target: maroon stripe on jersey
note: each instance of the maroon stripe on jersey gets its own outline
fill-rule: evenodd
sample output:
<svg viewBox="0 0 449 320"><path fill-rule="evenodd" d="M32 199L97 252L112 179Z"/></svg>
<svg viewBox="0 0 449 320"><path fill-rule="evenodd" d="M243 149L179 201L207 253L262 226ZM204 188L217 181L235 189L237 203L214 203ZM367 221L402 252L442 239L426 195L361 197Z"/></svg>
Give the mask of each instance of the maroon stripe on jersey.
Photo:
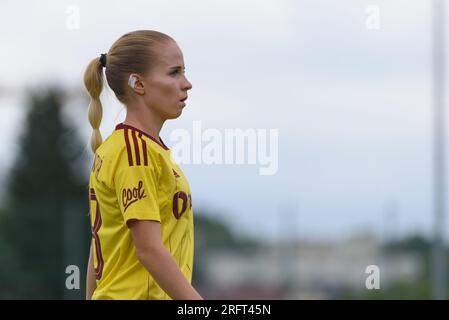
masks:
<svg viewBox="0 0 449 320"><path fill-rule="evenodd" d="M126 146L127 149L128 159L129 166L133 166L132 153L129 140L128 134L128 130L126 127L124 130L124 134Z"/></svg>
<svg viewBox="0 0 449 320"><path fill-rule="evenodd" d="M140 165L140 152L138 142L136 135L136 131L134 130L132 130L132 137L135 151L136 161L136 165Z"/></svg>
<svg viewBox="0 0 449 320"><path fill-rule="evenodd" d="M96 202L96 197L95 192L93 188L90 188L90 198L91 200L95 200Z"/></svg>
<svg viewBox="0 0 449 320"><path fill-rule="evenodd" d="M98 233L99 230L102 224L102 220L99 208L99 204L97 201L96 215L92 233L95 240L95 246L97 254L97 263L98 263L96 268L94 267L96 275L97 280L101 279L104 265L103 257L101 249L100 239Z"/></svg>
<svg viewBox="0 0 449 320"><path fill-rule="evenodd" d="M159 145L160 145L163 149L168 150L170 149L163 143L162 139L158 138L161 140L159 141L147 133L129 125L128 125L121 123L116 126L115 130L123 129L127 129L134 130L140 133L141 133Z"/></svg>
<svg viewBox="0 0 449 320"><path fill-rule="evenodd" d="M139 133L139 137L142 143L143 154L144 160L144 166L148 166L147 150L146 143L145 139L142 138L142 133Z"/></svg>

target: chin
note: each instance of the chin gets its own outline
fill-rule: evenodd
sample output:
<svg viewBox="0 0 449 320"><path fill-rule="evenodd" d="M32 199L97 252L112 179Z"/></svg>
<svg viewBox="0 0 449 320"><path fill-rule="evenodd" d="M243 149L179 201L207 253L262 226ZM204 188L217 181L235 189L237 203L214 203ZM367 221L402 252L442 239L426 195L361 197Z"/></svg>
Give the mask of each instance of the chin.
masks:
<svg viewBox="0 0 449 320"><path fill-rule="evenodd" d="M171 119L175 119L181 116L182 112L182 110L179 110L179 112L167 115L167 119L169 120Z"/></svg>

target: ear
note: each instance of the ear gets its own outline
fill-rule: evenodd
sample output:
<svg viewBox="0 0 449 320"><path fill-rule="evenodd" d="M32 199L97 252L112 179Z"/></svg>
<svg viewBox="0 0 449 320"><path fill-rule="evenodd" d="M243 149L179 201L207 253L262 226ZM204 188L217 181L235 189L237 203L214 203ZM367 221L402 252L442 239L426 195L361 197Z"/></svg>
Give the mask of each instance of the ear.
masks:
<svg viewBox="0 0 449 320"><path fill-rule="evenodd" d="M139 95L143 95L145 93L145 89L144 84L140 76L136 74L130 74L130 76L128 80L128 84L132 89L133 91Z"/></svg>

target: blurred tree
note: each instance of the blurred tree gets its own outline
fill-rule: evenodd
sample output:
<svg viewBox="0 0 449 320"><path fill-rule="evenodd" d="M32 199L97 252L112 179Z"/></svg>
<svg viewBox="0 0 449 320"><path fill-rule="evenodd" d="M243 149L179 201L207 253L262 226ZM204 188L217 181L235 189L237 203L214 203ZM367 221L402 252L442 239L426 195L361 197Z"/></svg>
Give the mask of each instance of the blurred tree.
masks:
<svg viewBox="0 0 449 320"><path fill-rule="evenodd" d="M389 253L394 253L398 251L403 251L417 253L422 254L426 254L430 252L432 244L431 241L420 235L416 234L415 235L411 235L407 237L402 240L385 243L384 250Z"/></svg>
<svg viewBox="0 0 449 320"><path fill-rule="evenodd" d="M197 240L199 246L206 247L211 249L220 247L221 248L232 248L236 246L236 240L234 236L228 226L222 222L207 215L203 213L195 214L195 236Z"/></svg>
<svg viewBox="0 0 449 320"><path fill-rule="evenodd" d="M82 165L81 157L83 149L74 129L62 118L62 102L64 98L61 90L55 88L30 94L28 110L24 129L19 141L19 151L8 177L6 201L0 221L1 252L0 259L0 298L21 299L47 299L82 298L88 243L90 236L89 231L87 189L87 175L79 174L88 171ZM65 271L68 264L77 265L80 269L80 290L67 290L65 284L67 275Z"/></svg>
<svg viewBox="0 0 449 320"><path fill-rule="evenodd" d="M261 244L255 240L239 235L235 235L227 224L216 218L212 218L211 214L210 214L200 208L195 211L194 223L195 229L194 240L195 238L195 245L193 279L194 284L203 284L204 280L208 253L217 250L231 250L234 252L252 250L261 246Z"/></svg>
<svg viewBox="0 0 449 320"><path fill-rule="evenodd" d="M211 215L199 209L197 214L195 211L194 225L195 223L195 238L198 246L208 249L226 248L231 249L239 250L252 249L260 245L258 242L252 239L244 237L240 235L238 236L233 233L228 225L216 218L212 218Z"/></svg>

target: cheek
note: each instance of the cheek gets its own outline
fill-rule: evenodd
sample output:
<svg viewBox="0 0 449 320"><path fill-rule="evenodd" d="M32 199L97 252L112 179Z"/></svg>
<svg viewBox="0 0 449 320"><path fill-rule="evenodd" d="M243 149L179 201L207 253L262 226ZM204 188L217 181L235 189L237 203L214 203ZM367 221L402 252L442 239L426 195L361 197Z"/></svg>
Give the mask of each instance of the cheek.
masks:
<svg viewBox="0 0 449 320"><path fill-rule="evenodd" d="M176 103L180 97L179 96L178 83L172 78L166 78L162 77L150 84L151 88L150 93L147 97L147 103L153 107L163 112L169 111L167 109L167 107L171 109Z"/></svg>
<svg viewBox="0 0 449 320"><path fill-rule="evenodd" d="M169 101L175 100L177 96L176 87L173 83L167 82L161 82L156 86L154 87L153 92L152 98L160 102Z"/></svg>
<svg viewBox="0 0 449 320"><path fill-rule="evenodd" d="M165 84L162 88L162 93L164 94L165 98L169 100L173 100L177 98L177 93L176 86L177 85L172 82L168 82L170 83L165 83Z"/></svg>

